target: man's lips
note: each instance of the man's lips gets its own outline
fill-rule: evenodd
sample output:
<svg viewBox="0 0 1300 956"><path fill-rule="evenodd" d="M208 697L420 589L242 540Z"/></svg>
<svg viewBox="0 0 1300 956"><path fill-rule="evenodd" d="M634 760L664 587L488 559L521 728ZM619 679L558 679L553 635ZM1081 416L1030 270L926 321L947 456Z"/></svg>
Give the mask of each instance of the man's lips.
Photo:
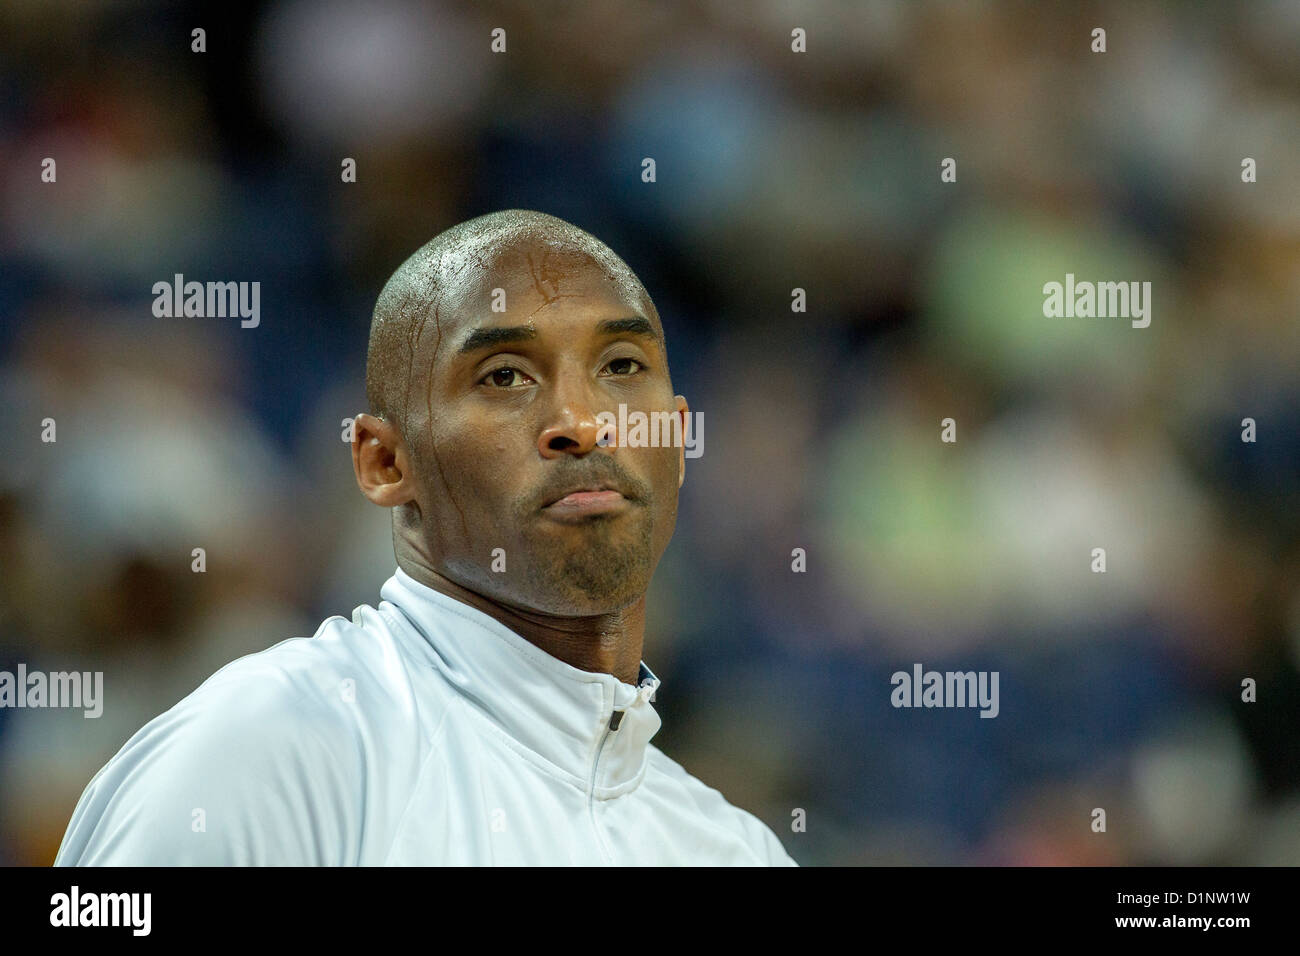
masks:
<svg viewBox="0 0 1300 956"><path fill-rule="evenodd" d="M628 506L630 501L619 491L611 489L573 491L544 507L543 512L554 518L581 518L591 515L615 512Z"/></svg>
<svg viewBox="0 0 1300 956"><path fill-rule="evenodd" d="M597 493L611 491L622 495L622 490L611 481L604 479L594 479L584 482L575 481L564 487L562 491L554 493L554 497L549 496L543 507L548 507L575 495Z"/></svg>

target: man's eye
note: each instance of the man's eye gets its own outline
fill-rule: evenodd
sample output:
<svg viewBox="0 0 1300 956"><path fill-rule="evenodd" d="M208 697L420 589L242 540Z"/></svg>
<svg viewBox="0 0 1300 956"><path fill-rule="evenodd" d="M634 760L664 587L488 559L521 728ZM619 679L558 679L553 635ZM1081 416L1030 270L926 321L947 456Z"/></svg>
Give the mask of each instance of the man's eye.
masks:
<svg viewBox="0 0 1300 956"><path fill-rule="evenodd" d="M625 368L624 363L630 363L635 366L638 370L643 367L639 361L631 358L624 357L615 359L608 363L607 368L613 370L617 368ZM615 375L623 374L632 375L634 371L630 369L624 372L613 371Z"/></svg>
<svg viewBox="0 0 1300 956"><path fill-rule="evenodd" d="M517 376L523 378L527 378L519 370L512 367L503 367L486 374L480 383L490 382L497 387L508 388L520 383L512 380L512 377Z"/></svg>

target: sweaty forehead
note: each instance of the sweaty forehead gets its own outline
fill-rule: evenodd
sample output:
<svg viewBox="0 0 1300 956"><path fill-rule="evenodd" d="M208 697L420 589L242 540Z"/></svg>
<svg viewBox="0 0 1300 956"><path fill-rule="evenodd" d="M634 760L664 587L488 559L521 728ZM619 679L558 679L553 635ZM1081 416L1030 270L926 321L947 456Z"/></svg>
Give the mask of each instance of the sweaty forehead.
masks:
<svg viewBox="0 0 1300 956"><path fill-rule="evenodd" d="M502 315L491 310L502 295L511 321L515 322L563 299L580 297L622 303L635 312L643 314L658 327L658 317L646 291L627 267L599 244L579 244L543 236L524 236L509 242L488 241L448 257L441 265L440 283L445 299L444 316L451 317L456 327L469 320L486 321ZM455 333L444 325L443 335Z"/></svg>
<svg viewBox="0 0 1300 956"><path fill-rule="evenodd" d="M476 328L534 324L542 332L547 318L574 304L593 307L593 320L641 316L649 321L662 341L663 332L657 311L638 279L617 257L605 254L600 245L581 245L547 237L525 236L509 242L487 241L454 251L440 259L430 285L436 297L436 322L428 323L418 342L418 364L445 365ZM505 312L494 310L504 304Z"/></svg>

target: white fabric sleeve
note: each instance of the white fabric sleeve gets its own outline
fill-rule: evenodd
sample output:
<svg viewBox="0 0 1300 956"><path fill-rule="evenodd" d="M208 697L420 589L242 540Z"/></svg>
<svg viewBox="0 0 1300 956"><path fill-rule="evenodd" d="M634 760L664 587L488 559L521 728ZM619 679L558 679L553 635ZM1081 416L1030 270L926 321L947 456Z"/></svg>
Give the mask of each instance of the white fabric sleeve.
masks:
<svg viewBox="0 0 1300 956"><path fill-rule="evenodd" d="M350 865L359 859L363 759L345 716L317 694L303 694L283 671L233 664L209 679L202 687L138 731L90 782L77 805L55 861L55 866Z"/></svg>

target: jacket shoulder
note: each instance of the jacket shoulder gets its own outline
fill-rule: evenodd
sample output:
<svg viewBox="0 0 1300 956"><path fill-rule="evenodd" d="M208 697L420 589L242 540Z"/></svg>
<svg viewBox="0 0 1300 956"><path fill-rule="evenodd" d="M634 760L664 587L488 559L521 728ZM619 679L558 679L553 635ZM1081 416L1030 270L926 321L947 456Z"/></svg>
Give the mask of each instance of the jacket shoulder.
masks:
<svg viewBox="0 0 1300 956"><path fill-rule="evenodd" d="M729 802L721 792L706 784L652 744L648 748L650 755L650 766L679 789L699 814L715 823L728 829L742 838L765 864L773 866L797 866L773 831L755 815Z"/></svg>
<svg viewBox="0 0 1300 956"><path fill-rule="evenodd" d="M339 617L325 620L312 638L294 637L225 665L185 698L138 730L94 777L78 801L55 865L338 865L356 862L361 852L367 768L373 763L374 728L386 723L391 704L382 667L385 639Z"/></svg>

